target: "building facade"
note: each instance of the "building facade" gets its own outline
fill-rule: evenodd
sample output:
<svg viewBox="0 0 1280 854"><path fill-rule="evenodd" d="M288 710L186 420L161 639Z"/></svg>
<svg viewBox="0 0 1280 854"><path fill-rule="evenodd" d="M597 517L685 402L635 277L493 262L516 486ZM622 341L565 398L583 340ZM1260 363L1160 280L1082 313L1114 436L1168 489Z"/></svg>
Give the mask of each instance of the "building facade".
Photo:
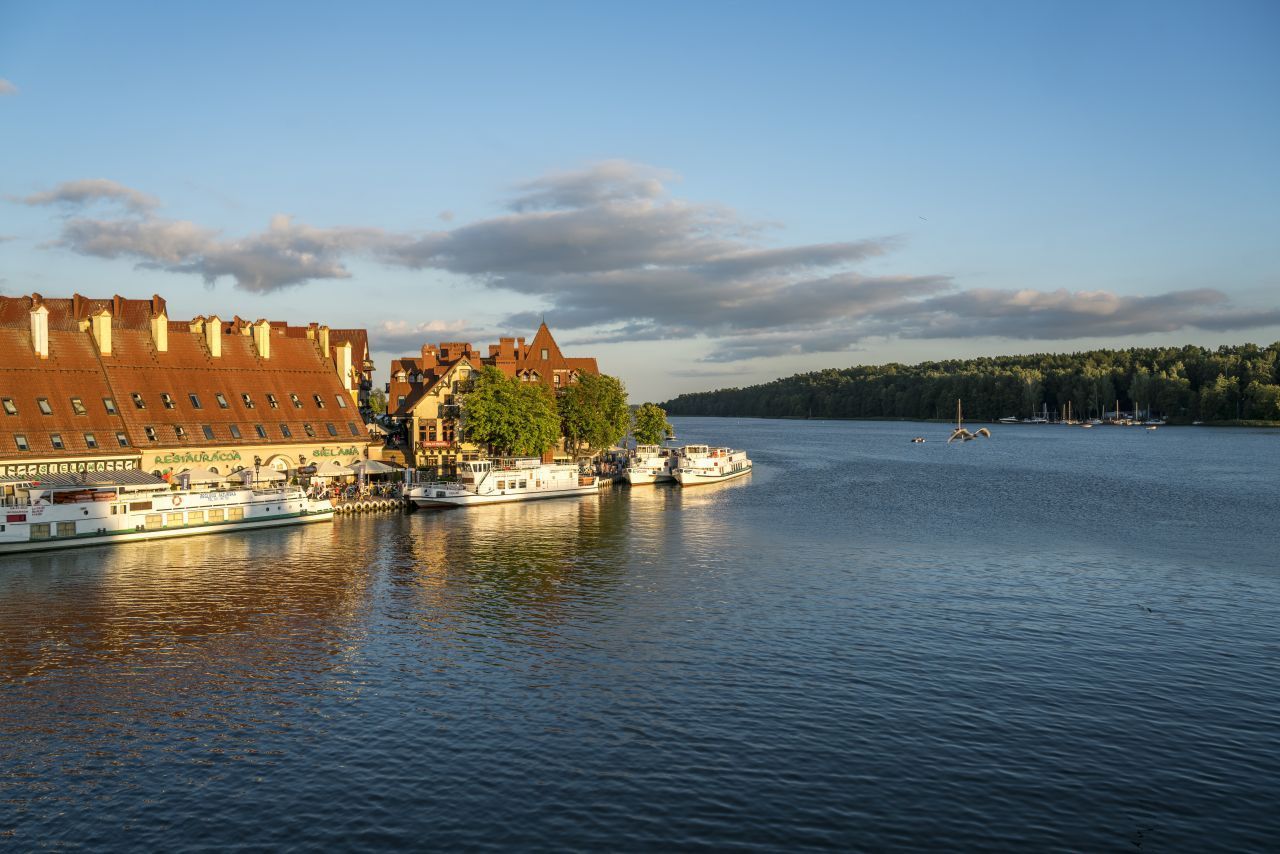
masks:
<svg viewBox="0 0 1280 854"><path fill-rule="evenodd" d="M460 413L458 397L468 389L472 374L487 366L494 366L505 375L526 382L539 382L554 390L568 386L585 373L598 374L597 359L565 357L544 322L528 345L525 338L503 338L484 355L464 341L424 345L418 356L393 359L387 390L387 413L402 429L403 441L390 441L382 457L447 476L454 474L458 461L477 458L483 449L466 441L457 426Z"/></svg>
<svg viewBox="0 0 1280 854"><path fill-rule="evenodd" d="M133 467L164 476L201 466L223 472L266 466L285 472L333 458L345 463L367 456L368 436L358 408L359 378L350 337L335 344L327 326L297 327L268 321L222 320L217 316L171 321L163 299L48 299L35 295L0 300L0 480L50 473Z"/></svg>

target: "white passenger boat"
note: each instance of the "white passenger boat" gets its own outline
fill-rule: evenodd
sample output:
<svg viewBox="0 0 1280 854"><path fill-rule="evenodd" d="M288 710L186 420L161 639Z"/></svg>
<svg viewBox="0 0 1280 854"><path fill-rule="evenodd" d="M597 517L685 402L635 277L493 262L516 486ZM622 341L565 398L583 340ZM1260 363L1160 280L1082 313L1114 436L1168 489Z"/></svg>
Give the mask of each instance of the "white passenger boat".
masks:
<svg viewBox="0 0 1280 854"><path fill-rule="evenodd" d="M428 482L412 487L407 496L417 507L471 506L594 494L599 490L595 475L583 474L574 464L547 464L536 458L517 458L469 461L459 464L457 482Z"/></svg>
<svg viewBox="0 0 1280 854"><path fill-rule="evenodd" d="M681 486L692 486L725 481L748 474L752 468L752 463L744 451L725 448L714 448L704 445L687 445L680 449L674 475Z"/></svg>
<svg viewBox="0 0 1280 854"><path fill-rule="evenodd" d="M647 484L675 480L674 471L677 458L677 449L653 445L638 445L625 472L625 476L631 485Z"/></svg>
<svg viewBox="0 0 1280 854"><path fill-rule="evenodd" d="M298 486L173 489L164 481L141 472L109 472L102 476L52 475L26 481L8 481L0 510L0 554L58 549L187 536L327 521L333 519L333 505L326 499L312 499Z"/></svg>

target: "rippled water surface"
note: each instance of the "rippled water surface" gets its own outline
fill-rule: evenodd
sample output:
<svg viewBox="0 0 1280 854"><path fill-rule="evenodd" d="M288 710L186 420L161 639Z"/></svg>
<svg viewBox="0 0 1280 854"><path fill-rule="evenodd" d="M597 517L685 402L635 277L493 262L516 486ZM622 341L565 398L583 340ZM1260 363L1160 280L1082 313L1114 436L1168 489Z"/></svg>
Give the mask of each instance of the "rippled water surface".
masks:
<svg viewBox="0 0 1280 854"><path fill-rule="evenodd" d="M92 850L257 847L741 849L1265 850L1275 843L1280 816L1280 431L1031 427L996 427L994 439L947 447L943 425L678 419L682 439L745 446L758 463L750 478L704 489L618 488L596 498L337 520L334 524L0 560L0 844Z"/></svg>

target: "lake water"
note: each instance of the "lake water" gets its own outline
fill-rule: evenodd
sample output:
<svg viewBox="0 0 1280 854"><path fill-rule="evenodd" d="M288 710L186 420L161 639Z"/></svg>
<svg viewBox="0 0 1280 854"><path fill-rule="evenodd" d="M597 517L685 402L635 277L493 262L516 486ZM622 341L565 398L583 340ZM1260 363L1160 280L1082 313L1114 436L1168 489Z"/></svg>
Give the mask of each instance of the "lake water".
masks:
<svg viewBox="0 0 1280 854"><path fill-rule="evenodd" d="M0 844L106 850L294 846L300 848L741 849L1264 850L1280 829L1280 431L994 426L994 438L947 447L945 424L675 419L682 439L747 447L757 464L751 477L720 486L619 488L589 499L339 519L334 524L0 560Z"/></svg>

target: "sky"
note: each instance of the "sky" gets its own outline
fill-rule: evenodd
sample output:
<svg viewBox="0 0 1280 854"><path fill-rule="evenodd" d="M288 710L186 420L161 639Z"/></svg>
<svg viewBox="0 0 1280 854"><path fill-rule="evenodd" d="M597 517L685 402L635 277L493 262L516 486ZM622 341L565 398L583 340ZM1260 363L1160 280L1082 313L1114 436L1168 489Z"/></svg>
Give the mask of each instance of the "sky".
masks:
<svg viewBox="0 0 1280 854"><path fill-rule="evenodd" d="M1280 3L1260 2L570 3L65 3L0 1L0 294L165 296L175 319L210 314L367 328L379 369L428 342L530 337L544 317L568 356L596 356L603 371L621 377L635 403L834 366L1102 347L1280 341Z"/></svg>

